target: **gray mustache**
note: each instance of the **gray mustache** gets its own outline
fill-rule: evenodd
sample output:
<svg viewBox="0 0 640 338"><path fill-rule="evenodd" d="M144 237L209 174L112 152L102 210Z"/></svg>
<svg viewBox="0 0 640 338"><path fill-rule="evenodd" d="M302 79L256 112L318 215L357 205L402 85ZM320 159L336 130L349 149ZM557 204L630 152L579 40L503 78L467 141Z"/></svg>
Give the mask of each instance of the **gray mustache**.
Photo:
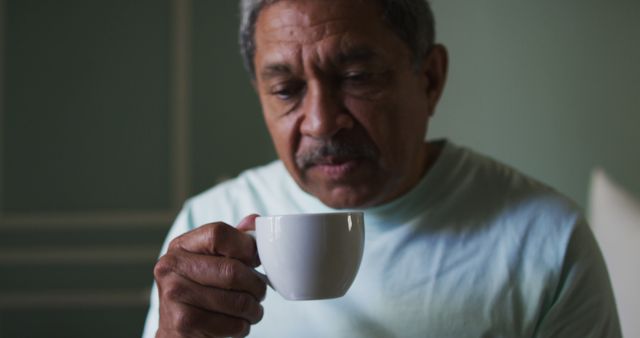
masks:
<svg viewBox="0 0 640 338"><path fill-rule="evenodd" d="M377 156L377 151L375 147L367 143L359 143L331 140L313 148L296 155L296 163L298 167L304 170L316 164L324 162L328 156L329 157L339 159L352 159L356 158L361 159L375 159Z"/></svg>

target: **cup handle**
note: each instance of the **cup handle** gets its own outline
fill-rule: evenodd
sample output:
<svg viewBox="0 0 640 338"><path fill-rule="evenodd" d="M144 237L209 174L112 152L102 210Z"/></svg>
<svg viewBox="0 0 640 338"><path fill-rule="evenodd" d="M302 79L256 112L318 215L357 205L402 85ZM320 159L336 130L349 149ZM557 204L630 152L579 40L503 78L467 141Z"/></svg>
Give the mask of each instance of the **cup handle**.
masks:
<svg viewBox="0 0 640 338"><path fill-rule="evenodd" d="M275 290L267 275L260 272L254 269L253 268L254 273L264 282L272 289ZM249 235L256 239L256 232L253 230L246 230L248 231L243 231L244 233Z"/></svg>

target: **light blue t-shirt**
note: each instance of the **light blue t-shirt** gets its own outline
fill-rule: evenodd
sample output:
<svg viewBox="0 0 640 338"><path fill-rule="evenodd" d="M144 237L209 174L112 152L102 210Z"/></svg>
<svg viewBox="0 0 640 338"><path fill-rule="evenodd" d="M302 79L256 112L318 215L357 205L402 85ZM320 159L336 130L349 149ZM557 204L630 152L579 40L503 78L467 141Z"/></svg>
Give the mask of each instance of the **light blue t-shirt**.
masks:
<svg viewBox="0 0 640 338"><path fill-rule="evenodd" d="M360 270L351 288L344 297L331 300L307 301L288 301L269 288L264 303L264 319L251 328L251 336L262 337L621 337L619 322L606 267L593 236L578 208L551 189L495 161L446 141L439 158L418 185L399 199L382 206L365 210L365 248ZM175 222L164 245L163 252L172 238L205 223L221 221L234 225L248 214L279 214L335 211L300 189L289 175L281 162L277 161L266 166L248 171L189 200ZM158 296L154 286L144 337L153 337L158 325Z"/></svg>

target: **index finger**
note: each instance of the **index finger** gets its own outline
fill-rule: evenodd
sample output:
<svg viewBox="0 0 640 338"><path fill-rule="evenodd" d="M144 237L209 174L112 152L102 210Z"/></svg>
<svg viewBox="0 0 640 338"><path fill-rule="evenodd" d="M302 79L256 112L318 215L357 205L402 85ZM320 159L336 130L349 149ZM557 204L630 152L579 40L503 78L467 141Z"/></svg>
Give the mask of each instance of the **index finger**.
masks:
<svg viewBox="0 0 640 338"><path fill-rule="evenodd" d="M259 261L255 241L253 237L223 222L216 222L203 225L172 240L169 247L169 251L179 249L194 253L221 256L237 259L250 266L256 267L260 264ZM243 223L248 222L255 223L255 214L244 219Z"/></svg>

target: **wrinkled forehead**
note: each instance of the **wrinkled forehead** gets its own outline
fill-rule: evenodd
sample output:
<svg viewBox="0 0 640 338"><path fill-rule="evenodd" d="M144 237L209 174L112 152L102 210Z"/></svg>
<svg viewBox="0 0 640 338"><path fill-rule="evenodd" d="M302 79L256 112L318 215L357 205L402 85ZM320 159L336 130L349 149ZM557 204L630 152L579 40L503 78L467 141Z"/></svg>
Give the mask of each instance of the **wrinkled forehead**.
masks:
<svg viewBox="0 0 640 338"><path fill-rule="evenodd" d="M310 55L299 55L307 48L317 57L322 59L331 58L333 62L343 59L368 57L388 53L400 42L397 37L384 22L381 10L376 1L344 0L281 0L265 8L258 18L255 37L256 47L256 65L257 71L265 63L287 60L291 60L309 57Z"/></svg>
<svg viewBox="0 0 640 338"><path fill-rule="evenodd" d="M280 0L263 9L258 18L256 29L256 37L266 37L270 40L285 42L312 43L328 36L347 32L362 33L374 33L384 26L381 10L376 1L346 0Z"/></svg>

